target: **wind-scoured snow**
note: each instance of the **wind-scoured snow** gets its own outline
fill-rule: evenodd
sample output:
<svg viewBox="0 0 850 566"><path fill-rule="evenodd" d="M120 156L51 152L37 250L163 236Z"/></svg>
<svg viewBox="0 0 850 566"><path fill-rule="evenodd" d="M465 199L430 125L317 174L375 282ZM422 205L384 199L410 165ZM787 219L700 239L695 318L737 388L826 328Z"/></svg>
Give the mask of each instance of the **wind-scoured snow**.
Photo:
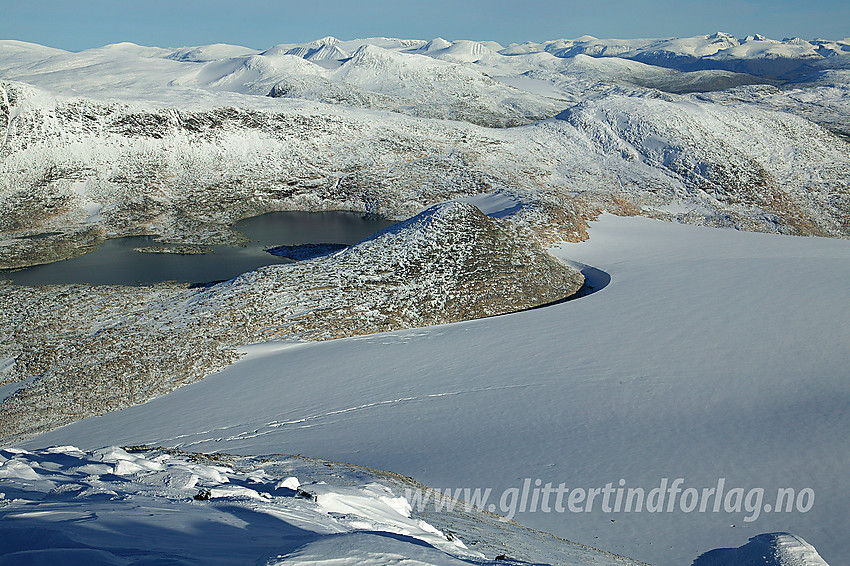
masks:
<svg viewBox="0 0 850 566"><path fill-rule="evenodd" d="M798 536L786 533L770 533L752 537L748 543L738 548L726 549L717 549L702 555L694 561L693 566L725 566L731 564L739 565L768 566L828 566L826 562L822 559L814 547Z"/></svg>
<svg viewBox="0 0 850 566"><path fill-rule="evenodd" d="M39 563L123 565L160 563L209 565L386 564L396 563L440 566L470 564L482 565L505 564L493 558L509 554L511 562L611 566L639 566L636 562L500 520L494 515L461 506L434 517L439 527L426 522L404 497L405 490L426 488L405 477L342 463L292 456L271 456L248 458L225 455L212 456L140 447L110 447L84 452L70 445L31 451L0 449L0 565ZM475 539L464 540L450 530L458 522L475 529Z"/></svg>

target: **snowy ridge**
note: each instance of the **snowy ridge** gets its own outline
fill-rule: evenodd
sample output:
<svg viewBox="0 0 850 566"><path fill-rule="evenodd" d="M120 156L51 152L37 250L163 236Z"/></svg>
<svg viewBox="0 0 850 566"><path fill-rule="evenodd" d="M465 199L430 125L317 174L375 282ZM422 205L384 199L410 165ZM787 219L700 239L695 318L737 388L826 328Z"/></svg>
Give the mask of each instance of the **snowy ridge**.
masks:
<svg viewBox="0 0 850 566"><path fill-rule="evenodd" d="M205 302L225 311L238 310L240 301L261 303L277 314L276 331L311 339L326 339L408 327L422 326L494 315L552 302L573 295L583 284L583 277L520 237L511 224L489 219L472 204L451 203L432 207L409 220L395 225L358 244L329 256L291 266L272 266L248 273L216 288ZM352 311L357 313L356 317L347 316Z"/></svg>
<svg viewBox="0 0 850 566"><path fill-rule="evenodd" d="M190 86L214 90L225 90L247 94L266 94L281 76L296 75L312 76L321 73L321 68L293 54L284 53L272 56L263 54L232 58L208 62L195 72L174 80L174 86Z"/></svg>
<svg viewBox="0 0 850 566"><path fill-rule="evenodd" d="M366 90L397 71L438 68L449 85L464 66L367 47L337 71L363 86L331 81L322 67L293 56L251 56L204 64L161 61L194 68L193 80L209 70L203 81L226 88L253 86L279 95L317 97L334 105L311 104L291 98L240 95L240 105L208 108L208 101L172 107L98 102L91 99L67 98L21 83L4 83L0 100L0 131L3 137L0 200L8 213L0 220L3 240L2 266L13 267L70 257L105 237L148 232L178 242L203 243L232 240L226 225L246 216L282 209L308 210L343 209L406 217L436 202L493 190L506 190L530 206L524 211L537 214L536 229L550 230L557 240L582 238L584 217L599 208L640 213L688 222L785 233L847 235L849 151L846 142L787 111L790 106L805 115L829 117L839 132L846 110L845 87L822 87L747 97L753 90L735 89L715 95L673 96L643 89L605 86L560 113L561 119L497 131L458 122L419 119L369 109L387 107L418 111L402 99ZM568 63L575 89L592 87L597 60L578 57ZM611 78L628 74L633 82L647 66L630 61L624 70L602 65ZM297 69L293 80L271 83L274 73L283 68ZM539 68L521 79L544 84L551 75ZM428 112L457 112L458 106L434 106L420 98ZM46 232L58 233L41 241L19 237ZM555 58L544 53L535 64L550 65ZM648 82L663 79L653 72L646 75ZM233 204L222 209L222 198Z"/></svg>
<svg viewBox="0 0 850 566"><path fill-rule="evenodd" d="M558 105L550 100L497 83L476 69L458 64L451 64L416 54L398 53L370 45L364 45L330 77L335 81L354 85L363 89L398 98L402 103L399 111L419 116L462 120L482 125L499 127L520 125L551 116Z"/></svg>
<svg viewBox="0 0 850 566"><path fill-rule="evenodd" d="M677 94L723 90L742 85L773 83L763 78L729 71L709 70L685 72L673 69L645 64L637 61L615 57L593 57L582 54L569 58L559 58L545 52L538 52L504 58L497 64L482 66L496 79L521 89L567 100L574 103L610 92L646 94L647 88Z"/></svg>
<svg viewBox="0 0 850 566"><path fill-rule="evenodd" d="M338 61L350 57L350 54L339 47L339 40L333 37L329 36L299 47L276 46L262 53L264 56L284 54L300 57L311 61L318 62L324 61L329 62Z"/></svg>
<svg viewBox="0 0 850 566"><path fill-rule="evenodd" d="M800 83L789 84L785 89L763 86L732 89L726 92L711 93L700 95L703 99L718 103L745 102L751 106L798 115L821 125L845 138L850 140L850 70L834 70L814 73L800 78Z"/></svg>
<svg viewBox="0 0 850 566"><path fill-rule="evenodd" d="M523 124L553 115L559 107L550 100L497 83L476 69L460 65L448 65L429 57L393 51L369 44L362 45L353 55L341 50L335 38L326 38L303 47L277 46L256 55L209 62L201 69L173 81L174 85L237 92L247 94L269 94L274 97L300 98L329 103L371 107L420 116L467 121L483 125L501 127ZM332 91L329 95L324 88L294 90L283 86L306 82L319 83ZM341 97L338 92L363 92L358 99L353 96ZM298 65L291 58L303 59L312 63ZM487 48L478 43L478 50Z"/></svg>
<svg viewBox="0 0 850 566"><path fill-rule="evenodd" d="M186 47L178 49L165 56L165 58L174 60L200 63L207 62L229 58L258 54L259 51L249 48L235 45L223 44L218 43L209 45L193 47Z"/></svg>
<svg viewBox="0 0 850 566"><path fill-rule="evenodd" d="M0 40L0 59L2 59L4 68L16 72L21 72L35 62L40 61L54 57L59 57L65 55L70 55L68 51L44 46L36 44L14 40Z"/></svg>
<svg viewBox="0 0 850 566"><path fill-rule="evenodd" d="M116 54L135 57L150 58L161 58L166 57L171 54L171 49L139 45L131 42L117 42L119 43L110 44L100 47L85 50L79 53L84 55L91 54L114 56Z"/></svg>
<svg viewBox="0 0 850 566"><path fill-rule="evenodd" d="M590 36L585 36L572 40L564 39L544 42L539 44L529 43L510 46L500 52L506 55L518 55L539 52L548 52L558 57L569 58L582 54L597 57L618 57L640 61L645 63L687 71L710 69L727 70L774 77L792 77L805 72L815 66L827 66L834 65L850 52L850 45L844 40L836 41L816 40L808 41L798 38L788 38L778 41L757 34L740 39L723 32L713 34L683 38L619 40L615 39L600 39Z"/></svg>
<svg viewBox="0 0 850 566"><path fill-rule="evenodd" d="M818 180L829 177L838 181L834 186L840 194L846 194L849 186L839 179L846 179L849 173L847 144L834 144L831 137L818 127L790 115L775 113L765 114L740 106L721 106L696 103L693 99L666 100L650 97L612 97L579 104L558 116L585 133L593 144L607 153L619 152L626 161L644 163L655 169L663 169L681 180L687 191L702 196L708 201L722 202L721 207L739 211L761 208L769 200L777 223L792 227L798 233L811 232L810 221L818 223L828 218L837 225L842 225L849 211L848 202L828 197L832 190ZM806 196L799 200L797 191L804 187ZM818 169L809 169L808 164L816 163Z"/></svg>
<svg viewBox="0 0 850 566"><path fill-rule="evenodd" d="M533 531L478 510L459 507L435 517L443 526L461 522L474 529L475 539L464 543L464 533L441 530L424 521L403 496L406 489L428 489L405 477L346 464L293 456L240 457L223 454L207 455L142 447L124 449L113 447L84 452L70 445L31 451L8 449L0 451L0 564L39 560L111 565L149 564L153 561L208 565L385 564L401 559L421 565L505 564L505 560L492 560L498 555L535 563L613 566L638 566L637 562ZM199 545L198 529L205 535Z"/></svg>
<svg viewBox="0 0 850 566"><path fill-rule="evenodd" d="M428 53L445 49L451 47L452 43L440 37L438 37L429 41L423 46L417 49L418 52Z"/></svg>
<svg viewBox="0 0 850 566"><path fill-rule="evenodd" d="M484 43L465 40L458 40L441 49L435 49L435 45L429 44L431 48L427 51L428 55L437 59L441 59L449 61L464 62L468 63L481 61L481 60L495 57L496 53L486 46Z"/></svg>

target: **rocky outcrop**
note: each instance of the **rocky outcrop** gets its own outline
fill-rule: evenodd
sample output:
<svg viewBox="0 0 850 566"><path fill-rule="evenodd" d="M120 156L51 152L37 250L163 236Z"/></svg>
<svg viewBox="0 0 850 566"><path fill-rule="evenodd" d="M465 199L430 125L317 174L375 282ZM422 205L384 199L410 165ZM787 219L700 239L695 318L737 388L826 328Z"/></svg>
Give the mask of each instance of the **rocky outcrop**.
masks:
<svg viewBox="0 0 850 566"><path fill-rule="evenodd" d="M433 207L407 221L397 224L361 243L332 255L295 265L269 266L209 289L208 296L199 296L197 301L220 312L236 314L235 325L248 324L251 315L239 311L246 303L270 311L274 316L264 315L267 337L294 335L311 339L328 339L380 331L437 324L501 314L558 300L575 293L583 283L582 274L562 264L526 238L521 237L511 224L490 219L470 204L450 203Z"/></svg>
<svg viewBox="0 0 850 566"><path fill-rule="evenodd" d="M3 381L31 380L0 406L0 440L27 437L85 417L140 403L197 380L237 360L236 347L273 338L320 340L466 320L511 312L559 300L575 293L583 284L583 275L557 261L508 222L490 219L469 203L440 204L359 244L330 255L299 263L270 266L200 290L166 284L149 287L81 286L22 287L0 283L0 358L16 360Z"/></svg>

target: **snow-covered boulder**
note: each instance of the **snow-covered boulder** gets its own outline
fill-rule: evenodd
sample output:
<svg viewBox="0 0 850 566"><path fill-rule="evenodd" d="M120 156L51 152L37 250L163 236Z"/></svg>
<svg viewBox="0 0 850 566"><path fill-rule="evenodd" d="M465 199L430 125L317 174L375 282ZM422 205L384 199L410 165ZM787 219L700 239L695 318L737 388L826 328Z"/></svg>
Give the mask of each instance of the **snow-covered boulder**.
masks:
<svg viewBox="0 0 850 566"><path fill-rule="evenodd" d="M789 533L767 533L750 538L747 544L737 548L726 548L713 550L702 555L694 561L693 566L724 566L732 564L739 566L828 566L815 548L800 537Z"/></svg>

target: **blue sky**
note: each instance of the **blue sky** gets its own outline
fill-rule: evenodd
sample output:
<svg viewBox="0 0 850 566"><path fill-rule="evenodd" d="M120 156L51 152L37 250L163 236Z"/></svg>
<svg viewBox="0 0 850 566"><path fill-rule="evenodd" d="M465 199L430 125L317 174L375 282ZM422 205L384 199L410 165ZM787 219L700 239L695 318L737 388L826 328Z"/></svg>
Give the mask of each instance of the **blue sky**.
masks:
<svg viewBox="0 0 850 566"><path fill-rule="evenodd" d="M224 42L262 48L279 43L302 42L329 35L344 39L377 36L429 39L439 36L449 39L491 39L504 44L587 35L622 38L686 36L724 31L740 36L756 33L779 39L792 36L838 39L850 36L850 3L846 0L749 0L736 2L652 0L648 1L607 0L583 1L563 0L379 1L374 0L324 1L217 0L0 0L0 38L28 41L73 50L78 50L121 41L168 47Z"/></svg>

